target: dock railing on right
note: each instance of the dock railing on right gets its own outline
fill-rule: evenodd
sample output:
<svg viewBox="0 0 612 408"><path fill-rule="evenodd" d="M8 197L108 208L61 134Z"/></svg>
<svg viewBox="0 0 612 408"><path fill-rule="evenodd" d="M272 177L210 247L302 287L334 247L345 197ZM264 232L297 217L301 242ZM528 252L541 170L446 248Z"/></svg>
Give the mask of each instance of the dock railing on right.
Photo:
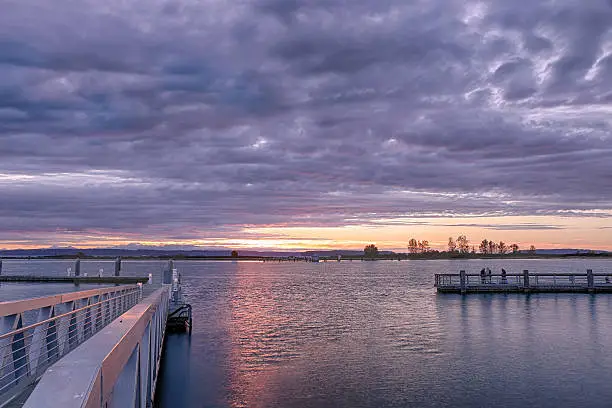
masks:
<svg viewBox="0 0 612 408"><path fill-rule="evenodd" d="M459 274L435 274L435 285L438 292L459 293L506 292L587 292L591 293L598 292L612 292L612 273L594 273L590 269L583 273L531 273L527 270L523 270L522 273L508 273L504 274L498 273L485 274L473 273L468 274L461 270Z"/></svg>

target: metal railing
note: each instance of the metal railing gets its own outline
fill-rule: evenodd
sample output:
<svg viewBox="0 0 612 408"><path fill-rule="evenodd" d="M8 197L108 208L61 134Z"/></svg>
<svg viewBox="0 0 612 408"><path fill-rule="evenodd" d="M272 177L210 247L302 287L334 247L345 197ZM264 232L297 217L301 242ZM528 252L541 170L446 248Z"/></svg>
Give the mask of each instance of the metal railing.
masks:
<svg viewBox="0 0 612 408"><path fill-rule="evenodd" d="M36 382L48 367L113 321L117 317L140 301L141 291L140 285L126 285L66 293L45 297L6 302L0 302L0 406L4 405L18 395L27 387Z"/></svg>
<svg viewBox="0 0 612 408"><path fill-rule="evenodd" d="M165 332L170 292L170 285L164 285L110 324L101 332L53 365L52 369L47 370L26 402L23 408L37 408L43 406L50 408L91 408L95 407L114 408L134 407L143 408L152 406Z"/></svg>
<svg viewBox="0 0 612 408"><path fill-rule="evenodd" d="M516 273L496 274L469 274L462 271L458 274L436 274L434 286L440 289L452 289L454 288L464 290L471 288L475 288L514 287L524 289L536 289L540 288L561 289L593 289L612 290L612 273L593 273L590 269L585 273L531 273L526 270L519 274Z"/></svg>

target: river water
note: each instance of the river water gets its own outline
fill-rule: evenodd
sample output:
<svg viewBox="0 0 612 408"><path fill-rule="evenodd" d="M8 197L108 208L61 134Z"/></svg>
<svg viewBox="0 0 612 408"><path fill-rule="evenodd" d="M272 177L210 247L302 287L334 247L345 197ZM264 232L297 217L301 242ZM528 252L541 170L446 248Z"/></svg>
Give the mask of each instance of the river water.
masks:
<svg viewBox="0 0 612 408"><path fill-rule="evenodd" d="M433 273L456 272L461 269L476 273L485 265L494 270L545 272L583 272L587 269L612 273L611 261L579 259L565 260L338 262L317 263L195 262L177 264L182 273L187 300L195 307L193 336L169 335L157 398L159 407L492 407L610 407L612 401L612 295L554 294L437 295L433 287Z"/></svg>
<svg viewBox="0 0 612 408"><path fill-rule="evenodd" d="M455 273L462 269L476 273L483 267L515 273L527 269L533 272L612 272L612 261L587 259L564 260L504 260L289 263L177 261L187 301L194 305L193 335L168 335L157 393L158 407L293 407L297 408L356 407L609 407L612 402L612 294L490 294L461 296L436 294L433 284L433 273ZM71 263L61 260L52 266L25 261L5 261L3 272L46 271L62 274ZM124 275L154 274L156 280L165 262L124 262ZM0 299L19 297L14 285L1 285ZM99 265L83 263L82 270L98 271Z"/></svg>

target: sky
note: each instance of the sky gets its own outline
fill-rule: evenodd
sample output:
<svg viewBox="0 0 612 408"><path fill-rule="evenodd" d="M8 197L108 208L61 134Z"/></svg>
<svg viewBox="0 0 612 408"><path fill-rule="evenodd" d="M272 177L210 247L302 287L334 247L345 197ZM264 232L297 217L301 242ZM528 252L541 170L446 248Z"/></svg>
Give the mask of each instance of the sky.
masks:
<svg viewBox="0 0 612 408"><path fill-rule="evenodd" d="M241 248L360 248L373 241L380 249L405 249L409 238L427 239L434 248L444 249L449 236L464 234L475 244L486 238L542 248L612 248L612 0L167 0L3 0L0 16L0 248L27 248L55 246L188 245Z"/></svg>

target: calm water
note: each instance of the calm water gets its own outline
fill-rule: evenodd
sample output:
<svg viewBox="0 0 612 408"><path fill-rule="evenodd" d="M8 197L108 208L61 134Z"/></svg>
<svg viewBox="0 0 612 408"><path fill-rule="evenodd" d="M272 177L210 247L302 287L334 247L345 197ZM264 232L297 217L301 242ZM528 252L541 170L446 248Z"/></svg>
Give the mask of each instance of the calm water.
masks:
<svg viewBox="0 0 612 408"><path fill-rule="evenodd" d="M612 295L551 294L535 295L437 295L432 286L434 272L478 271L483 266L517 272L525 268L534 272L579 271L612 272L612 262L580 259L568 261L434 261L307 263L189 262L177 263L184 276L184 290L195 309L193 336L175 335L168 337L158 401L160 407L526 407L608 407L612 405Z"/></svg>
<svg viewBox="0 0 612 408"><path fill-rule="evenodd" d="M89 289L108 285L83 284L76 286L72 284L52 283L0 283L0 301L8 301L27 298L46 296L55 294ZM2 266L2 275L50 276L67 276L67 269L71 267L74 272L74 260L20 260L4 259ZM162 270L168 263L164 261L123 261L121 274L125 276L147 276L151 272L156 283L161 282ZM81 263L81 275L86 273L90 276L97 276L101 268L105 277L114 275L114 261L84 260Z"/></svg>
<svg viewBox="0 0 612 408"><path fill-rule="evenodd" d="M526 269L535 272L584 272L588 267L596 272L612 272L612 261L579 259L573 260L475 261L330 262L326 263L176 262L182 274L187 299L194 307L194 330L192 336L169 335L158 390L158 407L360 407L607 407L612 405L612 295L552 294L529 295L437 295L432 286L434 272L478 271L484 266L516 272ZM64 274L71 261L4 261L3 274ZM71 285L1 284L0 301L82 289ZM157 280L166 262L150 261L124 261L123 275L153 275ZM94 275L101 267L111 274L113 262L83 262L82 271Z"/></svg>

